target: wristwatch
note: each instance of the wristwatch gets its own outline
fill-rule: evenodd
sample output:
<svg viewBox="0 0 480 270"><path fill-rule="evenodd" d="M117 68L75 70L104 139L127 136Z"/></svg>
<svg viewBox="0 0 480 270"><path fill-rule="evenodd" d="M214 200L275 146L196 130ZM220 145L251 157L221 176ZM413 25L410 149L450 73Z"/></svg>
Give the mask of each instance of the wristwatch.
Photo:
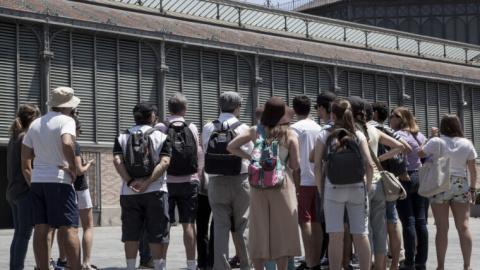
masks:
<svg viewBox="0 0 480 270"><path fill-rule="evenodd" d="M133 181L134 181L136 180L132 177L127 183L127 187L131 187L129 186L131 185Z"/></svg>

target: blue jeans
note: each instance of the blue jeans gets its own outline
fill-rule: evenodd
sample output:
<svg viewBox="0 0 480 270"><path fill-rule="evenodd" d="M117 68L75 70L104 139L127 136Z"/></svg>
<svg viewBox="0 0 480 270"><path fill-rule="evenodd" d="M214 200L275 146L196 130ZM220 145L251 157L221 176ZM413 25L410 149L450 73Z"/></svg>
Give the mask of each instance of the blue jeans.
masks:
<svg viewBox="0 0 480 270"><path fill-rule="evenodd" d="M10 203L13 215L14 227L14 234L10 249L10 270L23 270L29 242L32 234L33 227L29 221L30 211L30 207L29 194L27 194L15 200L8 202Z"/></svg>
<svg viewBox="0 0 480 270"><path fill-rule="evenodd" d="M140 239L139 246L140 262L143 263L145 263L149 261L152 257L151 251L149 245L148 239L147 238L147 234L145 229L143 229L143 231L142 235Z"/></svg>
<svg viewBox="0 0 480 270"><path fill-rule="evenodd" d="M418 192L418 185L419 181L418 172L408 172L412 181L400 181L407 192L407 199L397 201L397 211L403 227L403 237L405 253L405 266L413 266L414 264L425 265L428 257L428 232L426 224L426 215L425 208L426 198L419 195ZM417 237L418 242L417 249L417 254L415 254L415 234Z"/></svg>

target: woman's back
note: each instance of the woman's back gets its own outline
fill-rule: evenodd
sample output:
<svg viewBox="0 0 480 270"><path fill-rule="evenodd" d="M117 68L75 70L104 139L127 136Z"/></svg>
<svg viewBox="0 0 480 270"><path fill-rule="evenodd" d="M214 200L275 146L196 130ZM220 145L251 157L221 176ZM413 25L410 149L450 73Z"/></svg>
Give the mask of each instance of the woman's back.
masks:
<svg viewBox="0 0 480 270"><path fill-rule="evenodd" d="M428 155L432 154L434 159L438 159L439 155L439 143L442 142L444 149L444 153L443 157L450 157L451 162L451 166L450 171L451 175L466 177L467 161L475 159L478 156L473 145L468 139L460 137L450 137L442 136L439 138L434 138L428 141L422 150Z"/></svg>
<svg viewBox="0 0 480 270"><path fill-rule="evenodd" d="M7 159L8 160L7 167L7 173L8 183L6 197L7 195L7 200L14 200L21 196L29 191L29 187L23 175L21 167L21 146L23 137L25 134L25 132L21 132L15 139L11 139L8 144Z"/></svg>

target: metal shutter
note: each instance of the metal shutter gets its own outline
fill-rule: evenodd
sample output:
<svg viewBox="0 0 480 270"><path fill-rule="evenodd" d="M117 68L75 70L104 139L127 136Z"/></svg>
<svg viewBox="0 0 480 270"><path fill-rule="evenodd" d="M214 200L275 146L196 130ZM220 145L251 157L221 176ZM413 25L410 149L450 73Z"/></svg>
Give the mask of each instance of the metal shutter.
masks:
<svg viewBox="0 0 480 270"><path fill-rule="evenodd" d="M337 84L339 88L340 86L340 91L341 92L337 93L338 97L348 97L349 95L349 73L348 71L344 71L338 70L338 74ZM330 91L334 89L332 88L330 88Z"/></svg>
<svg viewBox="0 0 480 270"><path fill-rule="evenodd" d="M165 78L166 79L165 102L165 108L163 108L166 116L170 115L169 114L168 109L168 101L171 97L173 93L177 92L181 92L182 77L181 64L181 51L179 47L172 47L174 48L169 48L166 57L166 63L168 67L168 71ZM167 119L159 119L162 121Z"/></svg>
<svg viewBox="0 0 480 270"><path fill-rule="evenodd" d="M439 107L440 119L444 115L451 112L450 104L450 96L449 85L445 84L439 84L439 99L440 109Z"/></svg>
<svg viewBox="0 0 480 270"><path fill-rule="evenodd" d="M427 111L426 109L428 123L427 121L427 133L424 134L429 137L431 136L430 131L430 127L439 127L439 117L440 113L439 109L438 84L436 83L431 82L427 82Z"/></svg>
<svg viewBox="0 0 480 270"><path fill-rule="evenodd" d="M71 55L70 48L70 32L65 31L56 35L51 44L51 50L54 55L53 59L51 60L50 77L50 85L52 89L63 86L71 86L71 74L70 59Z"/></svg>
<svg viewBox="0 0 480 270"><path fill-rule="evenodd" d="M297 95L303 95L304 93L303 71L303 66L295 64L290 64L289 67L290 89L290 100L288 100L288 103L285 99L285 103L290 105L288 106L293 106L293 98Z"/></svg>
<svg viewBox="0 0 480 270"><path fill-rule="evenodd" d="M349 93L345 95L352 96L357 96L362 97L362 74L358 72L349 71L345 71L344 73L348 73L348 87L349 88L345 89L342 88L342 92L347 93Z"/></svg>
<svg viewBox="0 0 480 270"><path fill-rule="evenodd" d="M36 105L41 107L41 76L40 69L39 46L38 41L34 33L29 29L20 25L19 29L20 51L20 68L19 72L20 92L20 104L25 104L27 103ZM48 98L45 99L45 103L46 101Z"/></svg>
<svg viewBox="0 0 480 270"><path fill-rule="evenodd" d="M273 86L272 81L272 62L271 60L267 60L263 62L263 63L260 67L259 74L260 72L260 77L262 78L262 82L259 86L259 106L263 106L268 99L269 98L273 96L272 89Z"/></svg>
<svg viewBox="0 0 480 270"><path fill-rule="evenodd" d="M73 58L72 75L72 86L75 91L75 95L81 99L81 102L78 107L79 113L79 119L82 123L82 127L83 133L78 140L91 142L95 141L95 110L94 71L94 41L93 36L76 34L72 34L72 54Z"/></svg>
<svg viewBox="0 0 480 270"><path fill-rule="evenodd" d="M253 102L252 79L253 79L252 75L252 71L249 64L246 59L238 57L238 58L239 92L243 98L242 107L241 105L239 119L244 123L250 126L253 124L254 113ZM252 58L248 60L253 60Z"/></svg>
<svg viewBox="0 0 480 270"><path fill-rule="evenodd" d="M472 101L474 100L478 102L474 102L473 102L469 104L473 107L473 117L476 121L473 122L473 135L471 139L473 139L477 153L480 153L480 122L477 120L480 119L480 104L478 101L480 100L480 88L473 88L472 93Z"/></svg>
<svg viewBox="0 0 480 270"><path fill-rule="evenodd" d="M286 63L280 62L273 62L273 70L274 88L273 95L281 98L285 101L289 100L288 99L288 68Z"/></svg>
<svg viewBox="0 0 480 270"><path fill-rule="evenodd" d="M185 118L189 121L193 122L197 127L201 126L202 121L201 106L201 100L200 77L200 52L191 50L183 49L183 93L186 97L188 101L188 106Z"/></svg>
<svg viewBox="0 0 480 270"><path fill-rule="evenodd" d="M460 101L459 92L461 90L457 90L457 87L450 85L450 103L451 113L458 115L459 115L459 106ZM458 88L460 87L459 85Z"/></svg>
<svg viewBox="0 0 480 270"><path fill-rule="evenodd" d="M139 59L138 55L139 49L139 42L124 40L120 40L119 43L120 46L119 51L120 71L119 78L120 86L119 84L120 94L120 127L122 131L135 125L135 123L132 110L139 101Z"/></svg>
<svg viewBox="0 0 480 270"><path fill-rule="evenodd" d="M157 65L157 59L155 54L151 47L146 44L141 43L141 66L140 64L141 72L141 100L155 106L159 107L158 100L158 77L156 69Z"/></svg>
<svg viewBox="0 0 480 270"><path fill-rule="evenodd" d="M369 101L372 102L376 102L376 101L388 103L389 97L389 79L387 76L381 75L377 75L376 78L376 99L374 100Z"/></svg>
<svg viewBox="0 0 480 270"><path fill-rule="evenodd" d="M12 121L15 117L17 104L16 87L16 48L17 50L16 41L16 25L12 24L0 23L0 35L2 38L2 42L0 42L0 96L2 100L0 104L0 138L7 138L10 125Z"/></svg>
<svg viewBox="0 0 480 270"><path fill-rule="evenodd" d="M108 38L98 37L96 39L97 65L97 71L96 75L97 81L97 119L98 125L97 134L98 142L105 142L112 143L118 134L119 129L118 125L119 121L119 113L118 102L119 98L117 94L118 89L117 58L117 40Z"/></svg>
<svg viewBox="0 0 480 270"><path fill-rule="evenodd" d="M388 103L390 110L398 106L399 106L400 102L399 100L400 90L400 86L398 81L393 77L389 77L389 103Z"/></svg>
<svg viewBox="0 0 480 270"><path fill-rule="evenodd" d="M211 52L203 52L202 59L203 82L202 89L202 109L203 113L202 126L208 121L212 121L218 118L219 113L218 104L218 99L220 90L219 79L219 53ZM203 127L199 127L199 131L201 131Z"/></svg>
<svg viewBox="0 0 480 270"><path fill-rule="evenodd" d="M415 103L415 110L414 115L417 121L417 123L421 132L426 136L428 135L427 130L428 126L427 121L427 114L426 112L427 108L426 93L427 95L426 88L426 82L424 81L415 81L415 97L414 95Z"/></svg>
<svg viewBox="0 0 480 270"><path fill-rule="evenodd" d="M319 81L318 77L319 73L319 68L314 66L305 66L305 74L304 72L306 94L308 95L311 100L311 105L312 103L310 116L317 122L318 118L317 117L315 105L319 90Z"/></svg>
<svg viewBox="0 0 480 270"><path fill-rule="evenodd" d="M221 90L222 92L231 91L237 91L237 57L234 55L225 54L221 54L221 65L220 69L221 81Z"/></svg>
<svg viewBox="0 0 480 270"><path fill-rule="evenodd" d="M470 87L465 87L464 94L464 98L468 105L464 107L464 134L468 139L473 140L475 139L473 135L474 118L473 117L473 105L472 101L473 95L472 88Z"/></svg>
<svg viewBox="0 0 480 270"><path fill-rule="evenodd" d="M331 76L327 70L323 68L320 68L320 88L321 92L332 91L332 80Z"/></svg>
<svg viewBox="0 0 480 270"><path fill-rule="evenodd" d="M405 94L409 96L410 98L405 100L404 105L406 107L414 113L414 101L415 97L414 92L414 80L412 79L405 79Z"/></svg>
<svg viewBox="0 0 480 270"><path fill-rule="evenodd" d="M369 74L363 73L363 98L369 101L369 102L373 102L376 101L376 76L373 74Z"/></svg>

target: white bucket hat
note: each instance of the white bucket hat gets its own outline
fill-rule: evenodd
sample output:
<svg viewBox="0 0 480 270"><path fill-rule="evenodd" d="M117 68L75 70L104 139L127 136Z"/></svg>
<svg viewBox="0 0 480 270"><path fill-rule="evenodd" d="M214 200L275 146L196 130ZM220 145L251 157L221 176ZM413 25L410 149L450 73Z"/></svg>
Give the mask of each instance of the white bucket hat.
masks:
<svg viewBox="0 0 480 270"><path fill-rule="evenodd" d="M53 89L51 92L51 96L47 103L45 104L51 107L64 108L72 108L77 107L80 102L79 98L74 96L74 91L72 88L68 87L60 87Z"/></svg>

